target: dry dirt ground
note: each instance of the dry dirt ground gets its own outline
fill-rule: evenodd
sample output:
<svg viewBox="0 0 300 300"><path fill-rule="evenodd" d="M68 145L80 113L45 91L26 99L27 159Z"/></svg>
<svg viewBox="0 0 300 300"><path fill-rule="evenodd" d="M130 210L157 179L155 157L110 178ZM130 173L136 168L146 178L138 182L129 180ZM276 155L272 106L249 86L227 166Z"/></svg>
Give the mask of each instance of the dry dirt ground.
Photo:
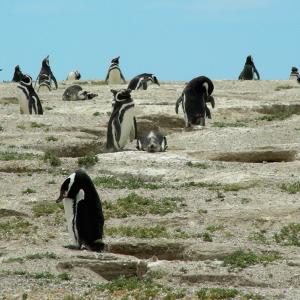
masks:
<svg viewBox="0 0 300 300"><path fill-rule="evenodd" d="M184 82L163 82L160 87L152 86L146 91L133 91L132 95L136 105L136 113L139 135L151 129L159 130L168 136L168 152L151 154L137 151L134 142L128 144L122 152L105 153L106 128L111 110L112 95L108 86L99 81L79 81L82 87L98 94L93 100L67 102L62 100L63 91L72 83L60 82L58 90L39 93L45 113L41 116L20 115L15 95L17 86L12 83L0 83L0 299L232 299L300 299L300 208L299 204L300 146L300 87L296 82L286 81L214 81L216 107L212 110L212 120L207 120L206 128L184 129L182 109L176 116L175 103L184 86ZM70 250L62 246L70 243L62 207L55 203L61 184L66 177L79 167L78 157L96 159L85 169L97 185L106 218L104 241L107 245L105 253Z"/></svg>

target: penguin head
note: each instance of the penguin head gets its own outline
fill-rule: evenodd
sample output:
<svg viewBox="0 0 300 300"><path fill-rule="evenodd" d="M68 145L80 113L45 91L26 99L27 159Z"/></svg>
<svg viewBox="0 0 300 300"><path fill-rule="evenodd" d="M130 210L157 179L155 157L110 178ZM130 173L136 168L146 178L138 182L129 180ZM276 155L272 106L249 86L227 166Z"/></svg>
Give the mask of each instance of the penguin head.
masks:
<svg viewBox="0 0 300 300"><path fill-rule="evenodd" d="M81 75L77 69L75 72L75 79L78 80L81 78Z"/></svg>
<svg viewBox="0 0 300 300"><path fill-rule="evenodd" d="M131 98L131 89L118 89L120 90L111 89L111 91L114 97L113 100L113 104L117 102L121 102L123 101Z"/></svg>
<svg viewBox="0 0 300 300"><path fill-rule="evenodd" d="M20 66L18 65L15 66L15 70L16 72L20 71Z"/></svg>
<svg viewBox="0 0 300 300"><path fill-rule="evenodd" d="M50 67L49 62L49 54L47 57L43 59L42 64L43 67L48 67L49 68Z"/></svg>
<svg viewBox="0 0 300 300"><path fill-rule="evenodd" d="M160 85L156 76L152 75L151 78L152 76L152 82L155 84L159 85L160 87Z"/></svg>
<svg viewBox="0 0 300 300"><path fill-rule="evenodd" d="M253 64L253 59L251 55L248 55L246 59L246 63L244 64L249 65L253 65L254 63Z"/></svg>
<svg viewBox="0 0 300 300"><path fill-rule="evenodd" d="M119 60L120 56L117 57L112 59L111 62L111 63L118 64L119 64Z"/></svg>
<svg viewBox="0 0 300 300"><path fill-rule="evenodd" d="M298 68L296 67L292 67L291 71L295 73L298 72Z"/></svg>

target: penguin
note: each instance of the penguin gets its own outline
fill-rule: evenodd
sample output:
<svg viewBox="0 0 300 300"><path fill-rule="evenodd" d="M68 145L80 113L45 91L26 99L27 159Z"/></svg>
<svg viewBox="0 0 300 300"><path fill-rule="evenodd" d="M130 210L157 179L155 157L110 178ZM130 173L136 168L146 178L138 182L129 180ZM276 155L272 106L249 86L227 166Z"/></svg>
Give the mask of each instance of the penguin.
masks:
<svg viewBox="0 0 300 300"><path fill-rule="evenodd" d="M141 151L145 151L153 153L156 152L165 152L168 147L166 137L162 135L162 134L158 132L150 131L150 132L139 139L137 139L137 144L136 148Z"/></svg>
<svg viewBox="0 0 300 300"><path fill-rule="evenodd" d="M42 115L43 113L43 109L39 97L35 91L32 85L32 79L29 75L25 74L22 74L18 85L17 87L22 91L19 98L20 108L20 113L23 114L37 114Z"/></svg>
<svg viewBox="0 0 300 300"><path fill-rule="evenodd" d="M289 80L297 80L299 79L299 75L298 68L294 67L292 67L290 75Z"/></svg>
<svg viewBox="0 0 300 300"><path fill-rule="evenodd" d="M41 69L36 81L38 81L39 85L38 90L39 92L40 87L45 87L50 91L52 88L51 83L54 82L56 90L58 88L57 81L51 70L51 68L49 64L49 54L47 57L43 59Z"/></svg>
<svg viewBox="0 0 300 300"><path fill-rule="evenodd" d="M178 115L178 108L181 102L183 108L185 123L185 127L191 127L191 125L198 125L205 126L205 117L211 118L211 114L209 108L206 106L209 101L214 109L215 103L214 99L211 95L213 91L214 86L211 80L207 77L203 76L200 76L193 79L187 84L182 93L182 94L177 101L175 107L175 111Z"/></svg>
<svg viewBox="0 0 300 300"><path fill-rule="evenodd" d="M68 75L66 79L67 80L71 80L69 81L73 80L72 81L76 80L80 80L81 76L81 75L78 70L74 70L76 71L71 71Z"/></svg>
<svg viewBox="0 0 300 300"><path fill-rule="evenodd" d="M23 75L22 70L21 72L20 67L18 64L15 68L14 74L12 80L14 82L19 82L21 78Z"/></svg>
<svg viewBox="0 0 300 300"><path fill-rule="evenodd" d="M129 139L132 140L137 138L137 127L134 110L134 102L131 96L131 89L124 89L116 90L112 89L111 91L114 97L113 104L113 110L108 123L106 148L110 151L117 151L123 149L127 143Z"/></svg>
<svg viewBox="0 0 300 300"><path fill-rule="evenodd" d="M158 85L158 86L160 85L158 81L157 77L152 74L148 73L144 73L134 77L130 82L128 86L128 89L135 90L144 89L142 90L147 90L148 86L148 84L153 83Z"/></svg>
<svg viewBox="0 0 300 300"><path fill-rule="evenodd" d="M72 85L65 90L62 96L62 100L69 101L84 100L88 100L98 96L98 95L84 90L78 85Z"/></svg>
<svg viewBox="0 0 300 300"><path fill-rule="evenodd" d="M112 59L110 67L109 67L105 81L106 83L111 84L121 84L123 80L123 83L126 83L125 79L123 75L119 66L119 60L120 56L119 56L116 58Z"/></svg>
<svg viewBox="0 0 300 300"><path fill-rule="evenodd" d="M250 55L248 56L247 56L245 64L243 69L239 76L238 80L251 80L255 79L260 80L260 76L254 64L253 59L251 55ZM256 79L254 75L254 73L256 75Z"/></svg>
<svg viewBox="0 0 300 300"><path fill-rule="evenodd" d="M81 169L79 169L69 176L63 183L60 190L60 195L56 201L58 203L62 201L64 206L65 216L67 223L69 233L72 239L72 245L65 247L73 249L81 249L84 247L92 251L96 251L101 252L104 248L104 243L102 242L104 222L104 218L100 199L96 189L91 179L86 172Z"/></svg>

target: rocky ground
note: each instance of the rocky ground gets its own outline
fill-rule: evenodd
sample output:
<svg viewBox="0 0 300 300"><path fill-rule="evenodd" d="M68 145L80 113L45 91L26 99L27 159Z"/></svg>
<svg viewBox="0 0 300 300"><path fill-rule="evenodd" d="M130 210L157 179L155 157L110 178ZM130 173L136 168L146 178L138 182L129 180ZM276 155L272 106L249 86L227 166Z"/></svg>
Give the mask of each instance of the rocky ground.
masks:
<svg viewBox="0 0 300 300"><path fill-rule="evenodd" d="M63 92L72 83L60 82L58 90L39 93L45 113L41 116L20 115L15 83L0 83L0 299L245 299L300 299L300 208L299 204L300 146L300 87L296 82L286 81L214 81L216 106L205 128L185 131L182 112L175 114L175 103L184 86L184 82L163 82L160 87L152 86L149 90L132 92L136 105L136 114L139 134L155 128L168 136L168 152L151 154L137 151L134 142L127 145L123 152L105 153L106 128L111 110L112 95L108 86L99 81L79 81L82 87L98 94L93 100L71 102L61 101ZM65 178L80 166L84 167L95 183L102 201L106 220L104 241L107 245L105 253L70 250L62 247L70 243L62 207L55 203L61 184Z"/></svg>

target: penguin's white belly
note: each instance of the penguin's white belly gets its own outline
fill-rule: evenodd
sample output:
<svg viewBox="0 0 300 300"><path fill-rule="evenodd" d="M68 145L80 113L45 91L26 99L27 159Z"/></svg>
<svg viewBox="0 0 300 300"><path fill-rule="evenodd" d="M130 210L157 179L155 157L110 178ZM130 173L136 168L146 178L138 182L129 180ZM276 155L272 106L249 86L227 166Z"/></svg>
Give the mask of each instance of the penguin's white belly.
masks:
<svg viewBox="0 0 300 300"><path fill-rule="evenodd" d="M77 230L76 225L74 212L73 207L74 200L70 198L64 198L63 201L64 208L66 221L67 221L67 225L68 231L74 245L78 245L77 240L77 234L76 236Z"/></svg>
<svg viewBox="0 0 300 300"><path fill-rule="evenodd" d="M289 80L297 80L298 76L299 75L293 74L291 76L290 74Z"/></svg>
<svg viewBox="0 0 300 300"><path fill-rule="evenodd" d="M135 108L130 108L124 113L123 120L121 126L121 133L119 143L120 148L123 148L127 143L131 132L133 127L134 109Z"/></svg>
<svg viewBox="0 0 300 300"><path fill-rule="evenodd" d="M76 80L75 73L76 72L70 72L68 75L67 80L73 81Z"/></svg>
<svg viewBox="0 0 300 300"><path fill-rule="evenodd" d="M109 84L121 84L122 82L120 72L118 69L114 69L109 72L109 80L108 78Z"/></svg>
<svg viewBox="0 0 300 300"><path fill-rule="evenodd" d="M29 105L28 100L26 96L23 91L21 91L19 92L17 97L19 102L20 108L20 113L23 114L29 114Z"/></svg>

